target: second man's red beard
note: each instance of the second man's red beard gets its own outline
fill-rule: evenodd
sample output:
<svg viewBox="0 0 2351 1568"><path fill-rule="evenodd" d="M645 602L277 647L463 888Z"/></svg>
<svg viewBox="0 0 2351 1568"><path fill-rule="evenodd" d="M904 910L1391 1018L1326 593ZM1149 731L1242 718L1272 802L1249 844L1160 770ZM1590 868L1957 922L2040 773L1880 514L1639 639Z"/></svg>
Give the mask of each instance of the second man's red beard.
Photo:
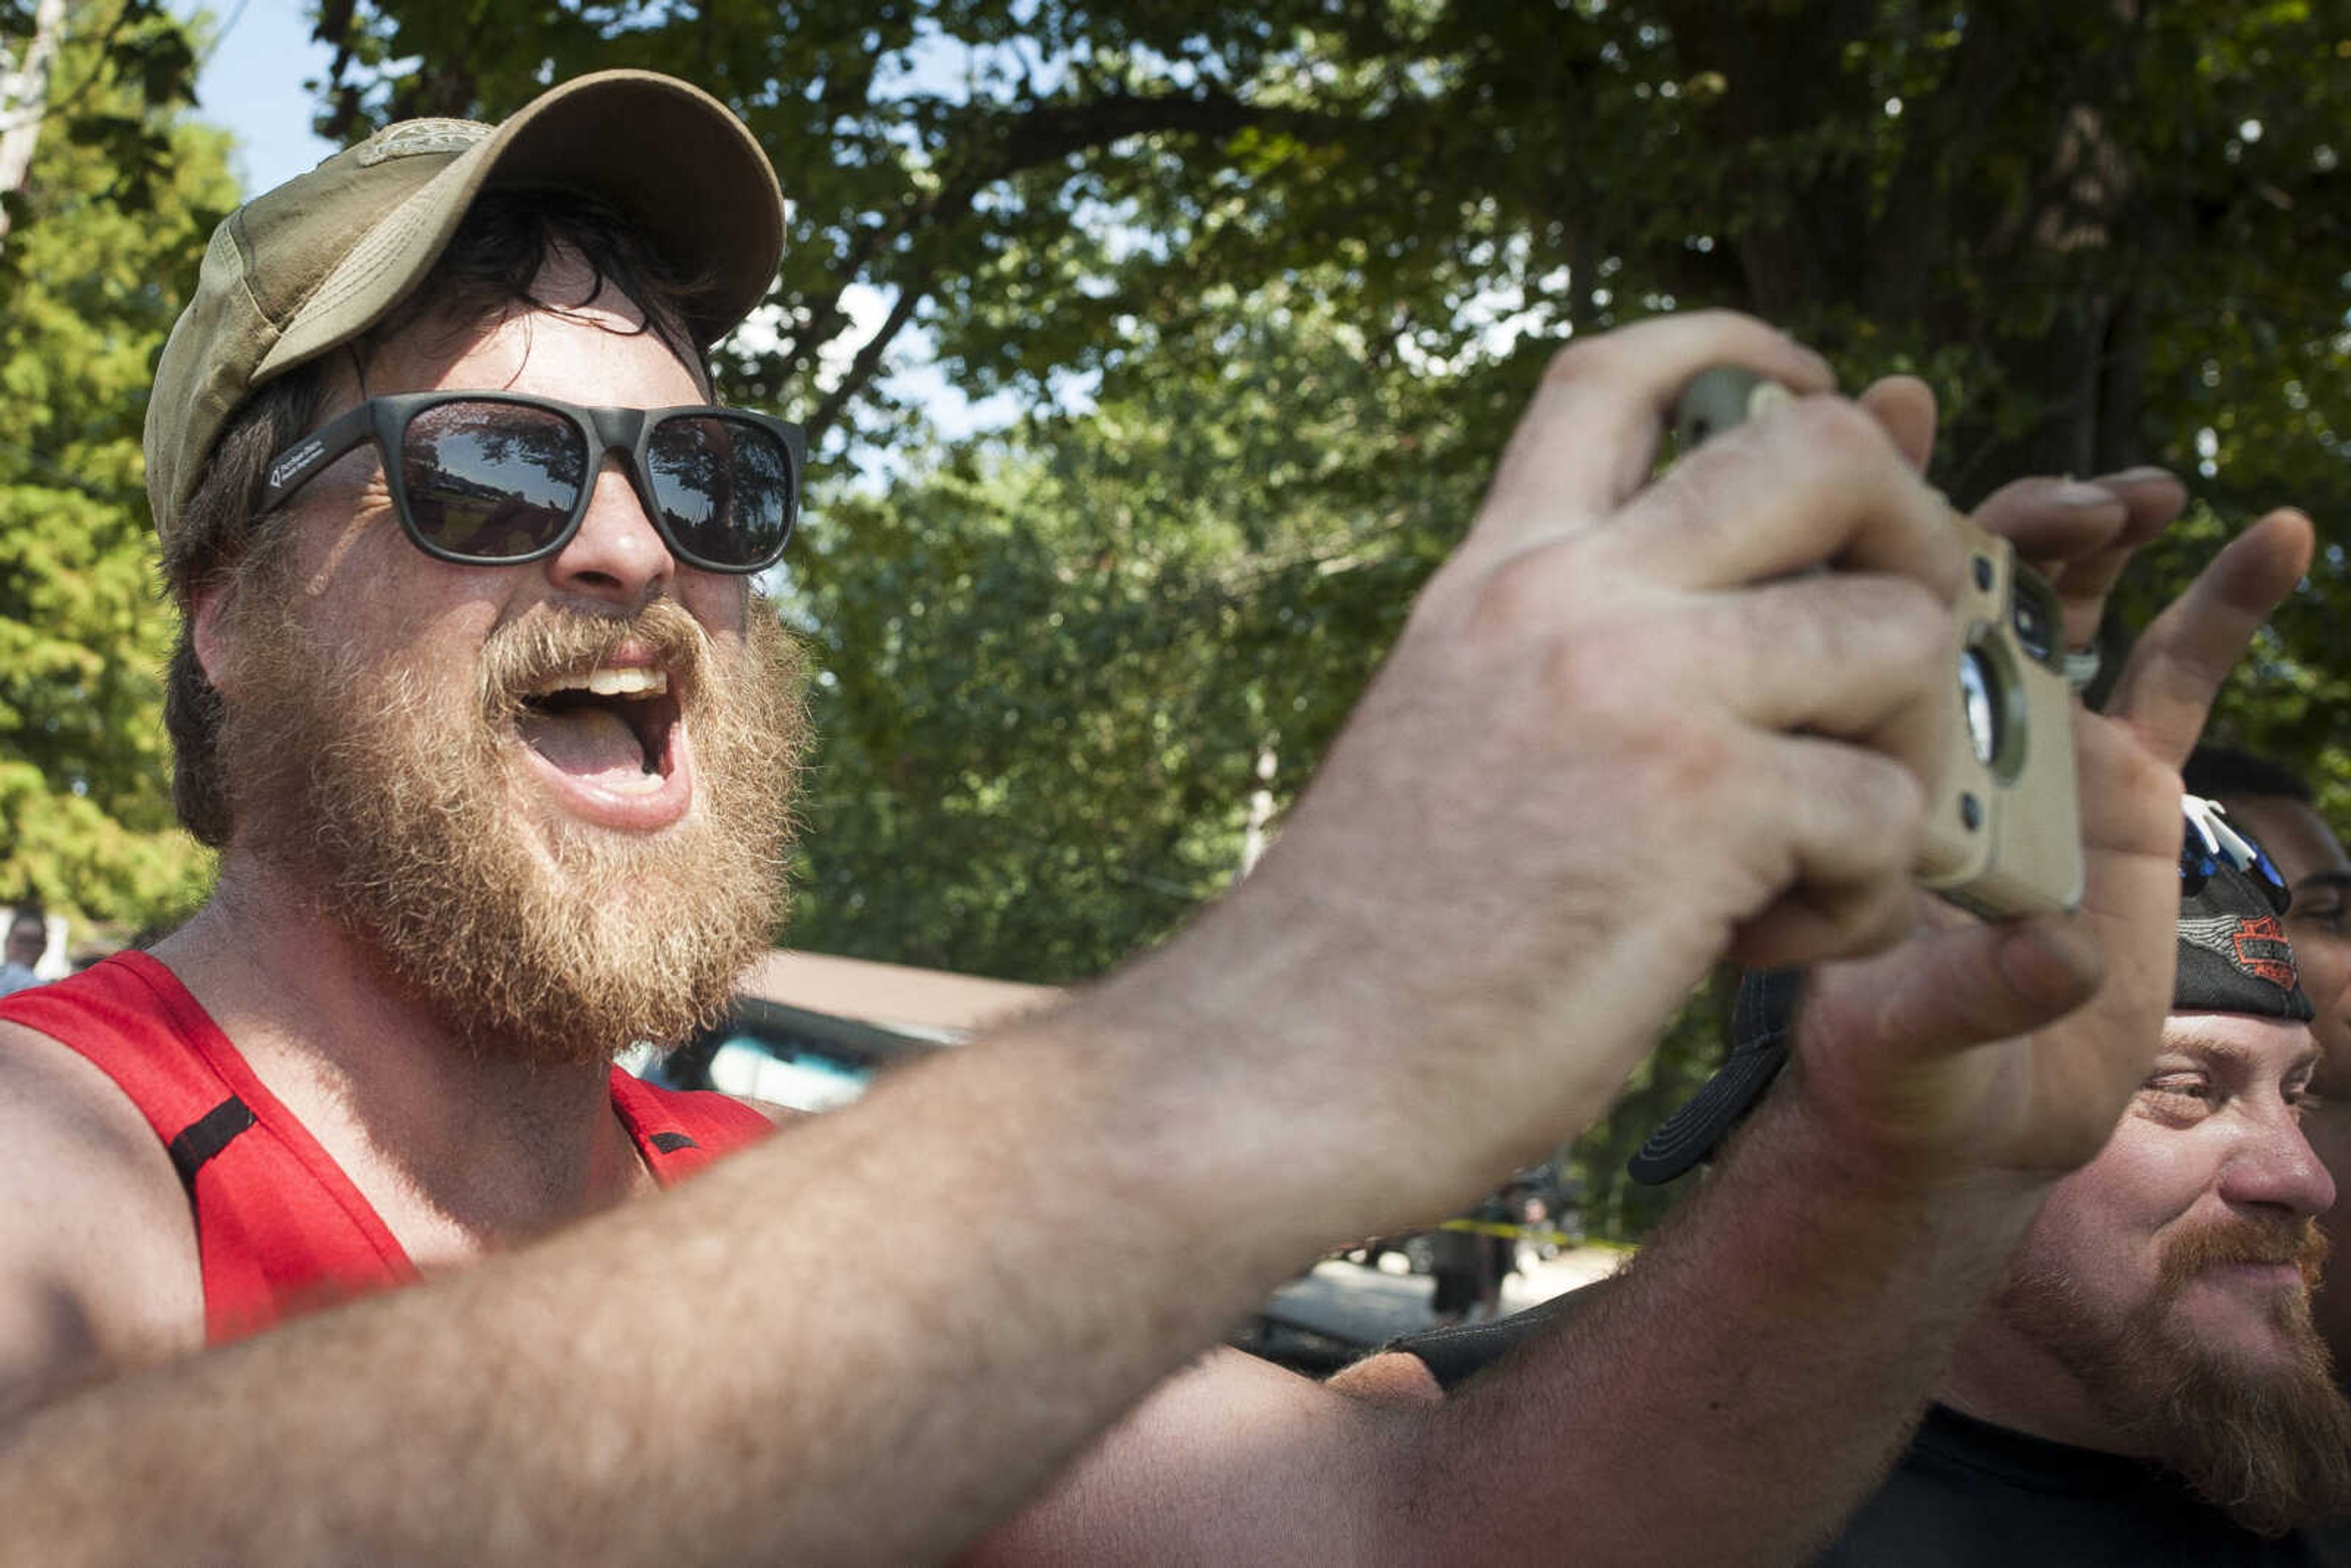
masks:
<svg viewBox="0 0 2351 1568"><path fill-rule="evenodd" d="M2248 1367L2204 1344L2180 1319L2179 1299L2207 1269L2239 1262L2292 1262L2314 1281L2327 1248L2313 1220L2232 1218L2205 1222L2168 1239L2158 1256L2157 1289L2120 1322L2096 1318L2068 1280L2032 1270L2011 1276L2000 1291L1997 1310L2065 1366L2130 1450L2155 1458L2246 1528L2266 1536L2351 1512L2351 1412L2310 1314L2310 1284L2281 1294L2272 1322L2286 1354L2268 1369Z"/></svg>

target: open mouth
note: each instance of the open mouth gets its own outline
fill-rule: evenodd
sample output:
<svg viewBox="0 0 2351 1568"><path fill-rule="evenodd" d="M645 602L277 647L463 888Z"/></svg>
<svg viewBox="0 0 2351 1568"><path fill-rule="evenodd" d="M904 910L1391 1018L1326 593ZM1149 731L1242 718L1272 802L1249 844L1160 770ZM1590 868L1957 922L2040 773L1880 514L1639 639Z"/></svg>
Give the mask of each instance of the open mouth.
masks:
<svg viewBox="0 0 2351 1568"><path fill-rule="evenodd" d="M517 723L520 738L558 771L588 787L622 795L650 794L660 789L674 765L672 739L680 711L665 672L646 667L600 668L554 678L524 698Z"/></svg>

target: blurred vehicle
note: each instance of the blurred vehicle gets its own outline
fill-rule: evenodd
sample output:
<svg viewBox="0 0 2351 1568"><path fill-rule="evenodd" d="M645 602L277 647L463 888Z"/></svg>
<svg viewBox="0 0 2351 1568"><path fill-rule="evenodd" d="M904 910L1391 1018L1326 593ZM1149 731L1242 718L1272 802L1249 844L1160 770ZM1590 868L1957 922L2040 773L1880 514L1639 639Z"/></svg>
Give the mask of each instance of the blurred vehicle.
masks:
<svg viewBox="0 0 2351 1568"><path fill-rule="evenodd" d="M648 1079L674 1088L714 1089L800 1113L822 1113L855 1101L882 1072L959 1044L987 1025L1053 1002L1061 993L1054 988L994 980L925 968L779 950L750 968L720 1021L664 1059L649 1051L622 1063ZM1398 1334L1427 1328L1438 1321L1432 1294L1442 1228L1366 1242L1347 1262L1327 1261L1282 1287L1237 1326L1227 1343L1309 1375L1326 1375ZM1576 1212L1575 1193L1552 1166L1524 1171L1479 1209L1474 1224L1524 1226L1548 1236L1550 1217ZM1382 1250L1393 1253L1388 1269L1378 1267ZM1497 1207L1532 1199L1541 1207ZM1069 1266L1081 1270L1086 1260L1073 1254Z"/></svg>
<svg viewBox="0 0 2351 1568"><path fill-rule="evenodd" d="M665 1057L623 1062L650 1081L677 1088L711 1089L808 1113L831 1110L857 1099L879 1072L956 1044L990 1021L1049 1004L1061 994L1055 988L990 979L919 967L795 951L776 951L749 968L721 1021Z"/></svg>

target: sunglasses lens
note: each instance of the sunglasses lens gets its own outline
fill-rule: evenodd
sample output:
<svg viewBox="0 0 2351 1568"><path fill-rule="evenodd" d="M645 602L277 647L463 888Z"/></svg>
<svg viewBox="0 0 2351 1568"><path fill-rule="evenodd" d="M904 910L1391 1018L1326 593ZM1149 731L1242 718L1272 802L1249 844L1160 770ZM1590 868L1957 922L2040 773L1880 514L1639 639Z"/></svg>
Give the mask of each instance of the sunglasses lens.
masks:
<svg viewBox="0 0 2351 1568"><path fill-rule="evenodd" d="M684 550L714 566L739 569L764 565L777 558L786 542L794 511L795 476L789 452L777 433L748 420L695 413L664 419L654 430L648 450L649 482L671 539Z"/></svg>
<svg viewBox="0 0 2351 1568"><path fill-rule="evenodd" d="M517 404L460 400L432 405L411 417L402 438L402 476L410 521L420 539L453 556L481 562L516 561L543 549L559 538L581 493L590 466L586 441L578 426L559 413Z"/></svg>

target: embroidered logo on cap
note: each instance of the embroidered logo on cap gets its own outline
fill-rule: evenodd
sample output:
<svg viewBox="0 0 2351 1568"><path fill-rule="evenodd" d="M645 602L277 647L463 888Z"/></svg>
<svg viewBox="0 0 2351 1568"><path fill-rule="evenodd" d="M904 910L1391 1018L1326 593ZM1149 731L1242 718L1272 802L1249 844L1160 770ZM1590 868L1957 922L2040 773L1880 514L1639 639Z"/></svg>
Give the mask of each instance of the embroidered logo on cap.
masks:
<svg viewBox="0 0 2351 1568"><path fill-rule="evenodd" d="M489 135L493 128L489 125L466 120L440 118L402 121L382 130L358 149L357 159L361 165L370 167L395 158L428 154L459 153Z"/></svg>
<svg viewBox="0 0 2351 1568"><path fill-rule="evenodd" d="M2180 939L2220 957L2243 973L2263 979L2285 990L2295 987L2298 977L2288 940L2276 917L2226 915L2204 918L2181 917L2178 927Z"/></svg>

